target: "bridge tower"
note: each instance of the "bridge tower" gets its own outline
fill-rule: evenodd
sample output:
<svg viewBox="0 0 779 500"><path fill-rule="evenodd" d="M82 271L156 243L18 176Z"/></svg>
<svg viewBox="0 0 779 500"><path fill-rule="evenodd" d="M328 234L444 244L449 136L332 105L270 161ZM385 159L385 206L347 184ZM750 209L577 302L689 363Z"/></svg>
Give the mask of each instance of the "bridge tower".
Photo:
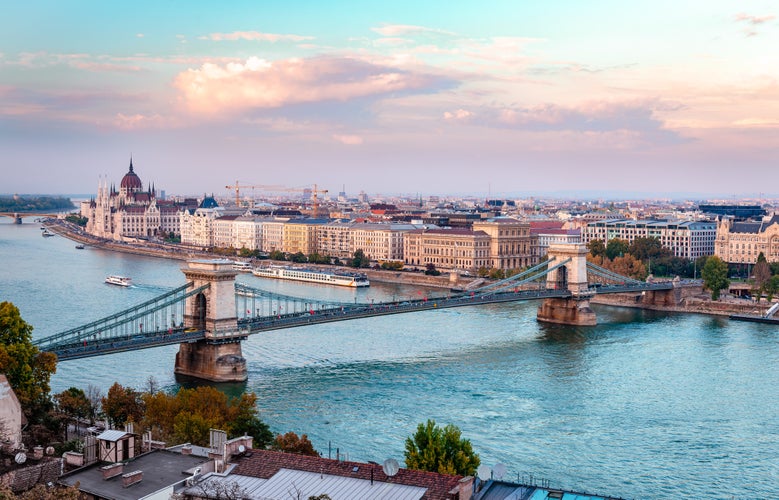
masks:
<svg viewBox="0 0 779 500"><path fill-rule="evenodd" d="M188 282L194 282L195 289L208 283L209 287L202 292L187 298L185 308L184 327L205 331L205 339L192 343L182 343L176 356L175 367L175 374L190 376L217 382L245 381L247 377L246 360L242 355L241 340L247 336L239 334L235 309L235 277L238 273L233 270L231 261L222 259L190 260L182 270Z"/></svg>
<svg viewBox="0 0 779 500"><path fill-rule="evenodd" d="M537 316L538 321L565 324L587 326L593 326L597 324L596 316L590 307L589 299L595 294L588 287L586 254L589 253L585 244L551 244L548 249L548 256L555 259L549 266L570 259L566 264L552 271L547 274L547 289L567 289L573 295L569 298L553 298L545 299L538 309Z"/></svg>

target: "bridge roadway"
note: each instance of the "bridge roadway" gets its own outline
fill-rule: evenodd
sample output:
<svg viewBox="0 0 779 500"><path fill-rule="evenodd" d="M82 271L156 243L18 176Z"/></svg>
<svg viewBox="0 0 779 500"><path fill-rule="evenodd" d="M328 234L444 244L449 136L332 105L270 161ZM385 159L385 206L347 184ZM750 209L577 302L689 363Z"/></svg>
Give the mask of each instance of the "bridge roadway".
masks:
<svg viewBox="0 0 779 500"><path fill-rule="evenodd" d="M314 311L238 319L238 332L213 333L207 338L211 343L223 343L246 339L249 335L269 331L340 321L449 308L550 298L568 298L573 295L567 290L545 289L526 289L483 294L461 294L455 296L369 304L346 305L321 309ZM153 331L114 337L58 345L51 350L62 361L182 343L191 343L207 339L204 331L179 328L172 328L161 331ZM638 292L648 290L667 290L673 287L670 283L648 283L637 286L624 284L593 287L589 290L594 294Z"/></svg>

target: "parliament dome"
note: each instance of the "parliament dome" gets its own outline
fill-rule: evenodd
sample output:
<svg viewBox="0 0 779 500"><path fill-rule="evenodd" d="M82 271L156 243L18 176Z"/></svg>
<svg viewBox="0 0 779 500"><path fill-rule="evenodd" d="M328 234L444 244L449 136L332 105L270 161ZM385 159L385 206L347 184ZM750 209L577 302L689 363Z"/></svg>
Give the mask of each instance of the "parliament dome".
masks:
<svg viewBox="0 0 779 500"><path fill-rule="evenodd" d="M132 159L131 159L128 173L123 177L121 181L120 188L126 190L126 192L131 192L140 191L142 188L142 183L139 177L134 173Z"/></svg>

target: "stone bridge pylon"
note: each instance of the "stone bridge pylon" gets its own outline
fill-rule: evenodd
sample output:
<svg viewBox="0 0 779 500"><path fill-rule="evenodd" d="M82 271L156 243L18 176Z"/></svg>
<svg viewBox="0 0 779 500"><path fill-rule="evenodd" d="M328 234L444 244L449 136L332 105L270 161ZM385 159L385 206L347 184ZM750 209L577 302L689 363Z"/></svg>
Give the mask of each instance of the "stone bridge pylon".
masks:
<svg viewBox="0 0 779 500"><path fill-rule="evenodd" d="M217 382L247 381L246 359L242 356L241 341L247 336L239 333L235 305L235 278L237 273L232 267L232 261L221 259L204 259L202 260L190 260L182 270L188 282L193 282L195 289L204 285L210 285L205 290L186 299L184 323L185 328L205 331L205 339L190 343L182 343L176 356L175 367L175 374L190 376Z"/></svg>
<svg viewBox="0 0 779 500"><path fill-rule="evenodd" d="M588 281L586 256L588 252L586 245L582 244L551 244L548 250L548 257L555 259L550 265L570 259L567 263L547 273L547 289L567 289L571 294L571 298L546 298L538 309L537 316L538 321L572 325L593 326L597 324L596 315L590 307L590 299L595 293L589 289Z"/></svg>

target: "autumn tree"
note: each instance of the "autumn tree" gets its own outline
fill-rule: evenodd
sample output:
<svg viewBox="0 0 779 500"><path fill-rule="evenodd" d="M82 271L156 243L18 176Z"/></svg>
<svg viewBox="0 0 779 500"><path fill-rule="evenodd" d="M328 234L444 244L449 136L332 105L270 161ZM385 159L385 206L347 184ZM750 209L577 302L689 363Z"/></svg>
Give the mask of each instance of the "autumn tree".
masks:
<svg viewBox="0 0 779 500"><path fill-rule="evenodd" d="M609 240L606 246L606 257L612 260L616 257L621 256L629 252L629 244L626 240L617 238L613 238Z"/></svg>
<svg viewBox="0 0 779 500"><path fill-rule="evenodd" d="M101 399L103 411L110 424L114 427L123 426L127 421L140 422L144 414L143 402L141 398L141 393L129 387L123 387L116 381L109 389L107 395Z"/></svg>
<svg viewBox="0 0 779 500"><path fill-rule="evenodd" d="M295 433L290 431L282 435L280 434L276 435L275 439L271 445L271 449L284 452L310 456L321 456L314 448L313 445L305 433L299 436Z"/></svg>
<svg viewBox="0 0 779 500"><path fill-rule="evenodd" d="M23 320L18 308L10 302L1 302L0 307L0 372L5 374L18 399L25 415L32 424L42 421L51 407L50 390L50 377L56 370L56 355L48 352L41 352L32 344L32 333L33 327Z"/></svg>
<svg viewBox="0 0 779 500"><path fill-rule="evenodd" d="M461 438L461 432L458 427L450 424L442 428L436 425L435 421L431 419L423 424L419 424L415 433L406 439L405 446L405 462L408 469L422 470L444 474L469 476L474 474L480 463L480 458L473 450L469 440Z"/></svg>
<svg viewBox="0 0 779 500"><path fill-rule="evenodd" d="M728 268L726 263L716 256L711 256L706 261L706 263L701 272L704 287L712 292L711 299L716 300L720 299L721 290L729 288L730 283L728 277Z"/></svg>
<svg viewBox="0 0 779 500"><path fill-rule="evenodd" d="M53 396L60 411L78 424L79 419L89 417L91 412L91 404L83 390L75 387L71 387ZM67 423L68 418L66 418L66 424L65 439L68 440Z"/></svg>
<svg viewBox="0 0 779 500"><path fill-rule="evenodd" d="M771 269L762 251L760 252L757 258L756 264L753 270L755 287L758 291L761 294L771 277Z"/></svg>

